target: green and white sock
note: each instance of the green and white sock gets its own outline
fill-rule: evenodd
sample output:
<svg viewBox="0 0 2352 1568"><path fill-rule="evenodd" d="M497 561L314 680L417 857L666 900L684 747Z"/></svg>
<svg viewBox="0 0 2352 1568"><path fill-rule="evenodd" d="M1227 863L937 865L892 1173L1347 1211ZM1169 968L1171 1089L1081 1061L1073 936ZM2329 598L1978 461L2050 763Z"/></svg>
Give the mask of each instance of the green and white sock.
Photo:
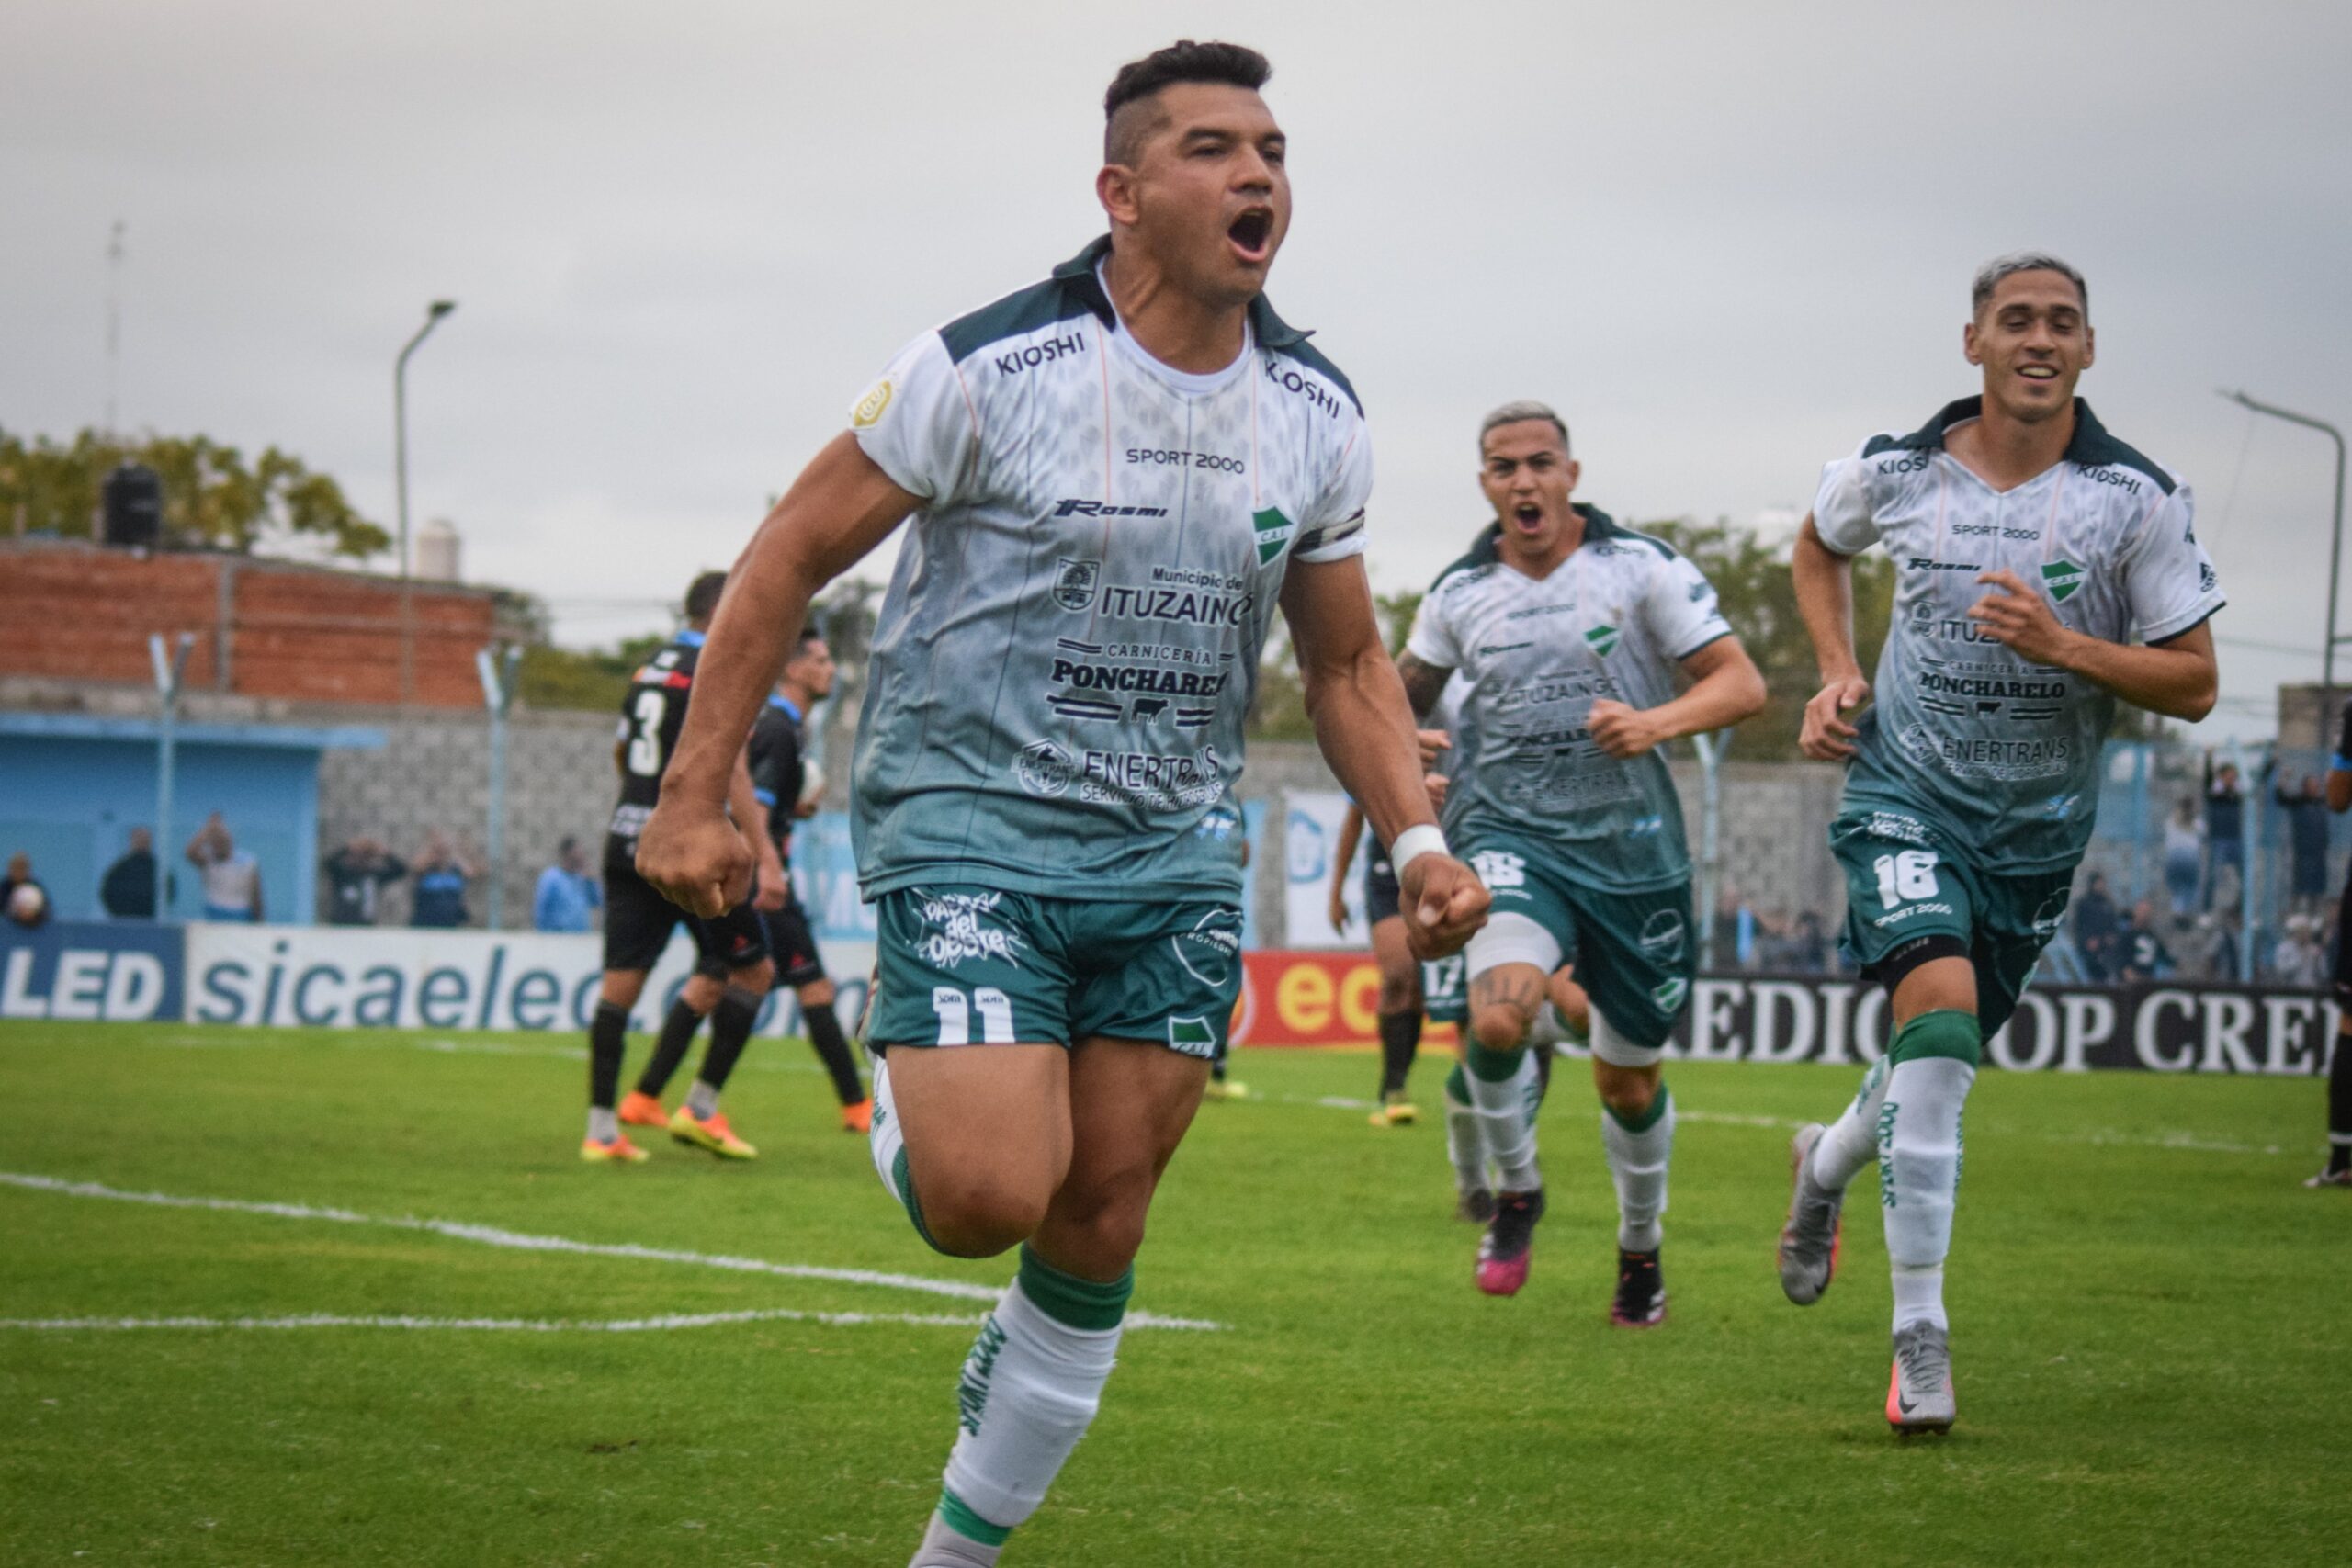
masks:
<svg viewBox="0 0 2352 1568"><path fill-rule="evenodd" d="M1842 1192L1862 1168L1878 1158L1878 1123L1890 1064L1883 1058L1869 1068L1852 1102L1827 1128L1816 1145L1807 1168L1808 1179L1826 1192Z"/></svg>
<svg viewBox="0 0 2352 1568"><path fill-rule="evenodd" d="M1605 1105L1600 1118L1604 1153L1620 1203L1619 1247L1626 1251L1655 1252L1663 1239L1659 1221L1667 1206L1668 1172L1676 1118L1671 1093L1661 1084L1645 1113L1628 1122Z"/></svg>
<svg viewBox="0 0 2352 1568"><path fill-rule="evenodd" d="M1904 1027L1891 1049L1879 1147L1884 1236L1896 1292L1894 1328L1922 1321L1947 1325L1940 1288L1962 1163L1962 1116L1981 1043L1973 1015L1955 1010L1921 1014Z"/></svg>
<svg viewBox="0 0 2352 1568"><path fill-rule="evenodd" d="M1538 1166L1533 1107L1536 1102L1537 1067L1530 1051L1494 1052L1473 1041L1465 1054L1468 1096L1477 1113L1487 1151L1496 1165L1503 1191L1528 1193L1543 1186Z"/></svg>
<svg viewBox="0 0 2352 1568"><path fill-rule="evenodd" d="M1487 1187L1487 1156L1477 1111L1472 1102L1465 1072L1458 1061L1447 1076L1443 1089L1445 1132L1448 1156L1453 1168L1458 1189L1464 1192Z"/></svg>
<svg viewBox="0 0 2352 1568"><path fill-rule="evenodd" d="M1132 1270L1114 1282L1090 1281L1057 1269L1023 1245L1018 1274L988 1318L966 1362L958 1392L960 1431L945 1469L937 1521L979 1547L1001 1546L1006 1533L1031 1517L1092 1418L1114 1361L1133 1280Z"/></svg>

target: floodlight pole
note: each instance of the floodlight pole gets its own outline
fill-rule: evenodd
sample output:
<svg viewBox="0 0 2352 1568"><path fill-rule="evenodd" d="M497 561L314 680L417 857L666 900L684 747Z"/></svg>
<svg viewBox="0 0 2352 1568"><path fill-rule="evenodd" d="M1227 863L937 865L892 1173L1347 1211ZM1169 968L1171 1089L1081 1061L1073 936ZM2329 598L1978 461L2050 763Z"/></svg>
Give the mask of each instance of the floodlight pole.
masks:
<svg viewBox="0 0 2352 1568"><path fill-rule="evenodd" d="M476 664L489 716L488 807L485 840L487 927L493 931L503 929L503 829L506 813L507 716L514 694L521 650L511 646L503 649L485 648L477 651Z"/></svg>
<svg viewBox="0 0 2352 1568"><path fill-rule="evenodd" d="M182 631L169 649L162 634L151 634L148 642L154 682L159 696L158 765L154 838L154 919L169 919L170 866L174 842L172 822L175 765L175 716L183 673L195 640L193 634Z"/></svg>
<svg viewBox="0 0 2352 1568"><path fill-rule="evenodd" d="M1728 743L1727 733L1702 733L1691 737L1702 772L1701 851L1698 883L1698 948L1695 961L1702 964L1712 961L1720 880L1719 832L1721 810L1721 768Z"/></svg>
<svg viewBox="0 0 2352 1568"><path fill-rule="evenodd" d="M395 397L396 498L401 591L401 665L400 701L404 705L414 700L412 572L408 499L405 397L405 371L411 356L443 318L457 309L455 301L442 299L429 304L426 320L402 348L395 362Z"/></svg>
<svg viewBox="0 0 2352 1568"><path fill-rule="evenodd" d="M2337 603L2342 553L2346 462L2346 439L2335 424L2257 400L2242 390L2222 389L2222 395L2254 412L2319 431L2333 439L2336 450L2328 595L2323 658L2322 698L2316 720L2319 749L2324 753L2332 742L2327 733L2335 698L2333 667L2336 649L2342 640L2337 634Z"/></svg>

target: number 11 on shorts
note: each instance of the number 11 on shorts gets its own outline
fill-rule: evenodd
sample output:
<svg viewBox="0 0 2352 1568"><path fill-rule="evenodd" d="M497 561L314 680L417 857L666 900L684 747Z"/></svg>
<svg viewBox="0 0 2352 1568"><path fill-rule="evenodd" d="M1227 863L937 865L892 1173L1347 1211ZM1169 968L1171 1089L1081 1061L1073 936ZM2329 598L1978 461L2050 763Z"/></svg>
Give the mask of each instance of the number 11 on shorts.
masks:
<svg viewBox="0 0 2352 1568"><path fill-rule="evenodd" d="M968 996L955 987L934 987L932 1002L939 1021L938 1046L971 1045L971 1013L977 1009L982 1027L981 1044L1008 1044L1016 1043L1010 998L1001 988L981 987Z"/></svg>

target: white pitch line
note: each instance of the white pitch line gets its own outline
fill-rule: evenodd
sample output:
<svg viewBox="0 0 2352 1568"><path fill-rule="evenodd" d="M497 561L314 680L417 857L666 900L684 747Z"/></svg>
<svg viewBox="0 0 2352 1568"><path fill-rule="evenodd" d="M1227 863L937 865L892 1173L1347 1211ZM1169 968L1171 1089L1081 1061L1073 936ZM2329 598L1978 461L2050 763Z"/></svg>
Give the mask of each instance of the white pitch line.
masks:
<svg viewBox="0 0 2352 1568"><path fill-rule="evenodd" d="M91 1181L76 1181L29 1173L0 1172L0 1184L62 1196L336 1224L368 1225L428 1233L492 1247L604 1257L909 1291L994 1303L1001 1288L883 1271L786 1263L631 1244L594 1243L512 1231L491 1225L428 1218L372 1216L346 1210L301 1204L123 1190ZM1127 1315L1127 1327L1213 1331L1226 1327L1221 1323L1137 1312Z"/></svg>
<svg viewBox="0 0 2352 1568"><path fill-rule="evenodd" d="M571 1321L542 1319L311 1314L287 1316L0 1319L0 1331L57 1332L209 1331L261 1331L332 1328L548 1333L629 1333L675 1330L775 1321L812 1323L832 1327L879 1325L972 1327L985 1321L982 1314L930 1314L763 1309L722 1313L676 1314L631 1319Z"/></svg>

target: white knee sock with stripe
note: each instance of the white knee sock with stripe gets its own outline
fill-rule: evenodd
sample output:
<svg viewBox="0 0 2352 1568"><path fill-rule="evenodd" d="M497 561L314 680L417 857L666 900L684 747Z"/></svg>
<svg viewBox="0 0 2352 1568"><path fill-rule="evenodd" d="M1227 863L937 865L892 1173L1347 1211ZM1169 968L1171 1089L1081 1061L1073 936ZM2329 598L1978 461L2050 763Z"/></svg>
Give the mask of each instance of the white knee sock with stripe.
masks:
<svg viewBox="0 0 2352 1568"><path fill-rule="evenodd" d="M1671 1092L1660 1084L1655 1100L1636 1129L1620 1119L1616 1112L1604 1107L1600 1117L1605 1157L1621 1205L1618 1247L1632 1253L1657 1250L1663 1238L1659 1221L1667 1206L1668 1171L1676 1120Z"/></svg>
<svg viewBox="0 0 2352 1568"><path fill-rule="evenodd" d="M1883 1059L1870 1066L1853 1100L1827 1129L1815 1146L1809 1162L1808 1177L1815 1186L1829 1193L1842 1191L1864 1166L1878 1158L1879 1117L1884 1098L1888 1064Z"/></svg>

